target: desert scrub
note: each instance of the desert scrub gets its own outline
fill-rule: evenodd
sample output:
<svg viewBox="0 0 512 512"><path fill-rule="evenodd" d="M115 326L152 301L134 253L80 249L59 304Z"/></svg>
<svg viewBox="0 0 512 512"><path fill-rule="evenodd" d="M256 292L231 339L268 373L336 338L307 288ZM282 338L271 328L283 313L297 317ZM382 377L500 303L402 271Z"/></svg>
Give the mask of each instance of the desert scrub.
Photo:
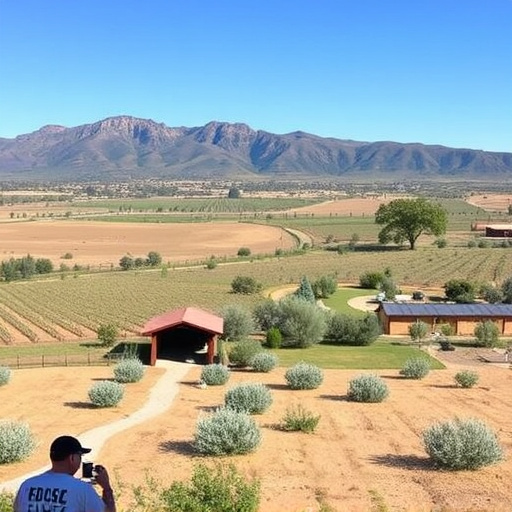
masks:
<svg viewBox="0 0 512 512"><path fill-rule="evenodd" d="M13 512L14 494L4 490L5 491L0 491L0 512Z"/></svg>
<svg viewBox="0 0 512 512"><path fill-rule="evenodd" d="M363 374L352 379L349 383L348 393L347 395L349 400L357 402L376 403L381 402L387 398L389 394L388 386L382 378L373 374Z"/></svg>
<svg viewBox="0 0 512 512"><path fill-rule="evenodd" d="M278 357L275 354L264 351L256 354L250 361L249 366L253 368L254 371L258 372L267 373L274 369L278 365L279 361Z"/></svg>
<svg viewBox="0 0 512 512"><path fill-rule="evenodd" d="M262 347L260 342L256 340L243 340L245 341L236 342L230 349L228 354L229 360L232 364L236 366L243 367L249 366L251 359L258 353L263 351L263 347Z"/></svg>
<svg viewBox="0 0 512 512"><path fill-rule="evenodd" d="M0 423L0 464L5 464L24 460L32 454L36 446L36 441L27 423L11 420L2 420Z"/></svg>
<svg viewBox="0 0 512 512"><path fill-rule="evenodd" d="M404 365L400 371L400 375L404 376L405 378L412 379L422 379L429 373L430 369L430 363L426 358L420 357L409 358L404 364Z"/></svg>
<svg viewBox="0 0 512 512"><path fill-rule="evenodd" d="M304 408L301 404L297 404L286 409L285 415L282 420L283 429L289 431L299 431L307 433L313 433L318 425L320 419L320 415L315 415Z"/></svg>
<svg viewBox="0 0 512 512"><path fill-rule="evenodd" d="M103 408L116 406L121 400L124 394L124 389L123 385L117 382L109 381L101 381L94 384L89 390L88 394L91 401L95 406Z"/></svg>
<svg viewBox="0 0 512 512"><path fill-rule="evenodd" d="M241 383L228 390L225 396L225 407L238 412L244 412L250 414L261 414L269 408L273 401L271 393L268 387L260 383Z"/></svg>
<svg viewBox="0 0 512 512"><path fill-rule="evenodd" d="M9 382L11 375L11 371L9 367L1 366L0 367L0 386L5 385Z"/></svg>
<svg viewBox="0 0 512 512"><path fill-rule="evenodd" d="M477 419L469 419L465 420L455 419L456 420L436 423L423 432L423 441L427 453L436 464L446 469L455 470L475 470L498 462L503 459L503 451L494 432L483 422Z"/></svg>
<svg viewBox="0 0 512 512"><path fill-rule="evenodd" d="M259 428L254 420L249 414L226 408L221 408L207 416L200 417L197 423L194 441L194 445L197 451L204 454L217 456L224 455L246 454L255 450L261 442L261 433Z"/></svg>
<svg viewBox="0 0 512 512"><path fill-rule="evenodd" d="M139 359L129 359L121 360L114 368L114 372L115 380L120 383L132 383L137 382L141 380L144 374L145 369L143 364Z"/></svg>
<svg viewBox="0 0 512 512"><path fill-rule="evenodd" d="M230 375L229 369L225 366L221 364L210 364L203 367L201 373L201 381L210 386L220 385L224 385L229 379Z"/></svg>
<svg viewBox="0 0 512 512"><path fill-rule="evenodd" d="M321 369L315 365L303 362L299 362L287 370L285 374L285 378L290 388L296 390L317 389L323 381L323 373Z"/></svg>
<svg viewBox="0 0 512 512"><path fill-rule="evenodd" d="M174 482L163 493L163 500L166 505L166 509L175 512L257 512L260 500L260 482L256 479L249 479L238 473L234 464L224 465L219 463L211 467L204 464L195 465L190 482Z"/></svg>
<svg viewBox="0 0 512 512"><path fill-rule="evenodd" d="M475 371L469 370L463 370L458 372L454 377L456 383L460 386L464 388L470 388L476 385L479 379L478 375Z"/></svg>

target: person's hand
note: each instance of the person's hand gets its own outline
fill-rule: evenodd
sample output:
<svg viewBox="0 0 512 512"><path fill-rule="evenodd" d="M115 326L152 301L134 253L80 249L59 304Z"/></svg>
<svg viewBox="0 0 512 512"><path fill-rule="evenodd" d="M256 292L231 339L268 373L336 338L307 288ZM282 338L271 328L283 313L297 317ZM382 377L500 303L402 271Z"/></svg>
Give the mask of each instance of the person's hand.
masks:
<svg viewBox="0 0 512 512"><path fill-rule="evenodd" d="M96 483L103 489L111 489L109 477L108 473L105 467L100 465L96 465L95 468L95 474L96 472L95 479Z"/></svg>

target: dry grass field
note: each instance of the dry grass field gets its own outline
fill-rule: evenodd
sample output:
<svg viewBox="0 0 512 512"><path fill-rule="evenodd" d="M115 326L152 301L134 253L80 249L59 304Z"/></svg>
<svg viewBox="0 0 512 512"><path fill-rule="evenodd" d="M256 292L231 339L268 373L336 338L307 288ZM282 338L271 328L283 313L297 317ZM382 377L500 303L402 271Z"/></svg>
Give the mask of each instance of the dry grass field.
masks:
<svg viewBox="0 0 512 512"><path fill-rule="evenodd" d="M453 377L459 366L449 364L448 369L433 372L420 382L400 379L396 370L379 372L390 388L390 397L382 404L359 404L346 401L348 381L361 372L326 370L324 384L319 389L310 391L290 391L284 385L283 368L267 374L234 371L228 385L242 381L259 381L271 386L274 402L269 411L255 418L263 433L263 442L254 454L223 459L234 464L247 476L260 478L262 485L261 512L347 511L355 512L382 511L424 512L431 511L468 511L493 512L510 510L510 481L512 477L512 459L475 472L450 472L435 470L422 448L421 434L424 428L439 420L474 417L484 420L496 430L509 457L512 447L512 398L509 391L512 383L512 372L508 369L479 366L480 382L475 389L461 389L454 386ZM92 410L87 405L86 391L96 379L109 377L109 368L14 370L11 383L1 388L2 416L29 421L41 444L36 453L25 462L0 467L0 482L19 476L46 463L47 445L52 437L64 431L77 435L95 426L119 419L138 408L161 371L152 367L141 383L128 386L125 398L116 409ZM179 395L169 410L150 421L116 435L105 444L97 460L108 466L114 475L116 489L121 490L120 501L125 512L130 511L130 485L144 483L148 474L165 485L176 479L188 479L195 463L213 461L196 455L191 444L198 416L223 403L226 386L199 389L196 385L200 372L199 367L192 367L180 386ZM287 407L297 402L321 417L317 431L311 435L281 431L279 425Z"/></svg>
<svg viewBox="0 0 512 512"><path fill-rule="evenodd" d="M88 221L58 220L8 223L0 223L1 259L17 258L30 254L35 258L50 258L57 267L62 263L72 265L118 266L121 257L129 253L134 257L145 257L149 251L156 251L161 254L164 262L205 259L211 256L235 256L240 247L249 247L252 253L273 253L276 248L289 249L296 245L293 237L278 227L229 222L178 224L111 223ZM67 253L72 253L73 259L65 260L61 257Z"/></svg>

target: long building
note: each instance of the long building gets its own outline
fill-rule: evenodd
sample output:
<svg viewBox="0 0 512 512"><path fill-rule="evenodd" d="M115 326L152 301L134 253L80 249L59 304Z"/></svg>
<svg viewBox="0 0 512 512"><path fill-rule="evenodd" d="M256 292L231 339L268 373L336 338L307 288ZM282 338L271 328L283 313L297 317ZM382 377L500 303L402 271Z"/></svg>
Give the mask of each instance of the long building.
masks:
<svg viewBox="0 0 512 512"><path fill-rule="evenodd" d="M491 320L497 325L502 335L512 335L512 304L489 304L485 303L463 304L413 303L399 303L383 302L376 311L380 321L384 334L397 335L409 334L409 326L416 321L421 321L430 326L432 332L435 332L440 324L447 324L451 325L455 334L460 335L473 335L476 325L480 322Z"/></svg>

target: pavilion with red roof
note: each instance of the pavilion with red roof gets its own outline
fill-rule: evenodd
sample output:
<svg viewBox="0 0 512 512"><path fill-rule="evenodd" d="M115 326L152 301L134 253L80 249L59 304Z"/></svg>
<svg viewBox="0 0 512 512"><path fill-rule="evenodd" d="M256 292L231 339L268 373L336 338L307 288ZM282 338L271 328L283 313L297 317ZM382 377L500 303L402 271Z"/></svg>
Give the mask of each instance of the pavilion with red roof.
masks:
<svg viewBox="0 0 512 512"><path fill-rule="evenodd" d="M154 317L148 320L142 331L142 335L151 336L151 349L150 364L155 365L157 358L163 358L199 362L209 364L213 363L216 352L217 339L223 332L223 318L194 307L184 307Z"/></svg>

